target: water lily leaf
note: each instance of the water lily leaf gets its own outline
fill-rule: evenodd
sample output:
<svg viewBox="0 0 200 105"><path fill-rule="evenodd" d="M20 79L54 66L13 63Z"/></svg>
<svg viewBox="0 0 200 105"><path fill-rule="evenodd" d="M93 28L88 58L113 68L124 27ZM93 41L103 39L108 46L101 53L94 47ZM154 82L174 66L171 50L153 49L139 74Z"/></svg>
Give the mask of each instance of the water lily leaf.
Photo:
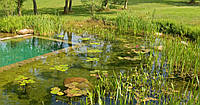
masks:
<svg viewBox="0 0 200 105"><path fill-rule="evenodd" d="M119 57L117 58L121 60L125 58L119 56Z"/></svg>
<svg viewBox="0 0 200 105"><path fill-rule="evenodd" d="M89 43L92 45L100 45L100 43Z"/></svg>
<svg viewBox="0 0 200 105"><path fill-rule="evenodd" d="M86 52L91 53L97 53L104 52L102 50L96 49L91 49Z"/></svg>
<svg viewBox="0 0 200 105"><path fill-rule="evenodd" d="M30 79L26 82L29 83L35 83L35 81L31 79Z"/></svg>
<svg viewBox="0 0 200 105"><path fill-rule="evenodd" d="M86 59L87 62L99 61L99 58L93 58L87 57L87 61Z"/></svg>
<svg viewBox="0 0 200 105"><path fill-rule="evenodd" d="M25 86L26 84L25 83L21 83L20 86Z"/></svg>
<svg viewBox="0 0 200 105"><path fill-rule="evenodd" d="M54 87L50 89L52 90L56 90L60 91L61 89L58 87Z"/></svg>
<svg viewBox="0 0 200 105"><path fill-rule="evenodd" d="M53 90L49 92L52 94L56 94L60 91L57 90Z"/></svg>
<svg viewBox="0 0 200 105"><path fill-rule="evenodd" d="M90 38L80 38L81 40L86 41L90 40Z"/></svg>
<svg viewBox="0 0 200 105"><path fill-rule="evenodd" d="M58 91L57 95L61 96L65 94L63 92L59 92Z"/></svg>
<svg viewBox="0 0 200 105"><path fill-rule="evenodd" d="M65 36L63 35L58 35L58 37L63 38Z"/></svg>

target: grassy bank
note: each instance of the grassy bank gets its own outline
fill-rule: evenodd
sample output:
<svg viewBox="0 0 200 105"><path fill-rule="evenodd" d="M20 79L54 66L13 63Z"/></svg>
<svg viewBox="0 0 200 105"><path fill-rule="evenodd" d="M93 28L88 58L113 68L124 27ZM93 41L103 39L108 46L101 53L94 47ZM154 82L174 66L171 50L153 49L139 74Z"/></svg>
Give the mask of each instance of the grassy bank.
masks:
<svg viewBox="0 0 200 105"><path fill-rule="evenodd" d="M38 15L36 16L32 15L28 15L26 16L20 16L22 17L16 16L10 16L2 18L1 17L0 24L0 30L1 32L10 33L16 33L18 30L27 28L29 29L33 29L35 34L50 35L61 31L64 22L61 17L49 15Z"/></svg>

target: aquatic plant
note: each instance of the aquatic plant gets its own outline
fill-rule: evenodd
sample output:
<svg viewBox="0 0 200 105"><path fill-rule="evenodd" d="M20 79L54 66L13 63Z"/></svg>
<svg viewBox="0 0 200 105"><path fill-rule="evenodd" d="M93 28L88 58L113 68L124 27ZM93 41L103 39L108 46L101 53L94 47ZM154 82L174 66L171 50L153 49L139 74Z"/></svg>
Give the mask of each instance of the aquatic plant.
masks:
<svg viewBox="0 0 200 105"><path fill-rule="evenodd" d="M100 45L100 43L89 43L92 45Z"/></svg>
<svg viewBox="0 0 200 105"><path fill-rule="evenodd" d="M32 79L28 77L26 77L22 75L19 76L14 80L18 82L17 83L21 86L25 86L32 83L34 83L36 82Z"/></svg>
<svg viewBox="0 0 200 105"><path fill-rule="evenodd" d="M87 57L87 60L85 61L90 62L99 61L99 58L93 58Z"/></svg>
<svg viewBox="0 0 200 105"><path fill-rule="evenodd" d="M59 38L63 38L65 36L63 35L58 35Z"/></svg>
<svg viewBox="0 0 200 105"><path fill-rule="evenodd" d="M80 38L80 40L85 41L87 41L91 39L89 38Z"/></svg>
<svg viewBox="0 0 200 105"><path fill-rule="evenodd" d="M49 68L52 70L56 70L64 72L65 71L69 69L69 65L67 64L63 65L60 65Z"/></svg>
<svg viewBox="0 0 200 105"><path fill-rule="evenodd" d="M55 87L51 88L50 94L51 93L52 94L56 94L60 96L64 95L64 94L59 87Z"/></svg>
<svg viewBox="0 0 200 105"><path fill-rule="evenodd" d="M99 53L104 51L97 49L90 49L86 51L88 52L86 53Z"/></svg>
<svg viewBox="0 0 200 105"><path fill-rule="evenodd" d="M0 32L4 32L15 33L19 30L29 28L34 30L34 34L46 35L50 35L56 33L57 31L57 33L61 32L62 27L64 23L64 21L60 17L53 15L40 15L34 16L30 15L28 16L24 15L26 16L11 16L5 17L0 20Z"/></svg>

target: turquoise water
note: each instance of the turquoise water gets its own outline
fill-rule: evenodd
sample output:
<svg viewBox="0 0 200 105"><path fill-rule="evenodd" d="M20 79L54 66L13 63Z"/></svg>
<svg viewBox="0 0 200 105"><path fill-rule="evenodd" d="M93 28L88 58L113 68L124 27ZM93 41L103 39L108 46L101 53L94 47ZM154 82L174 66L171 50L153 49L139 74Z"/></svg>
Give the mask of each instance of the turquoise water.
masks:
<svg viewBox="0 0 200 105"><path fill-rule="evenodd" d="M21 61L38 56L51 52L64 48L68 47L68 44L66 43L54 41L43 39L32 37L33 38L23 39L17 39L0 42L0 67L2 67L11 64Z"/></svg>

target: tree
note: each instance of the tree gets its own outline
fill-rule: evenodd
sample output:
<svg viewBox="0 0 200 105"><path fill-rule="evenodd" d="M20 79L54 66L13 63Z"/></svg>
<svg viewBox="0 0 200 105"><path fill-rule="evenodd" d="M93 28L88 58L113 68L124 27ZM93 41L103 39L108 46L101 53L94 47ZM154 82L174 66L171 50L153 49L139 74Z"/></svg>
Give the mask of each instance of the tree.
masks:
<svg viewBox="0 0 200 105"><path fill-rule="evenodd" d="M108 7L108 0L104 0L102 4L105 8L106 10Z"/></svg>
<svg viewBox="0 0 200 105"><path fill-rule="evenodd" d="M25 0L17 0L16 4L17 2L17 12L20 17L21 15L21 7L22 7Z"/></svg>
<svg viewBox="0 0 200 105"><path fill-rule="evenodd" d="M17 3L17 12L20 17L21 15L21 0L18 0Z"/></svg>
<svg viewBox="0 0 200 105"><path fill-rule="evenodd" d="M127 9L128 7L128 0L125 0L124 7L124 9Z"/></svg>
<svg viewBox="0 0 200 105"><path fill-rule="evenodd" d="M72 0L65 0L65 6L64 6L64 14L68 14L69 11L72 11ZM68 8L68 7L70 7ZM69 6L68 6L69 5Z"/></svg>
<svg viewBox="0 0 200 105"><path fill-rule="evenodd" d="M194 4L196 0L190 0L190 2L188 3Z"/></svg>
<svg viewBox="0 0 200 105"><path fill-rule="evenodd" d="M69 5L69 11L72 11L72 0L70 0Z"/></svg>
<svg viewBox="0 0 200 105"><path fill-rule="evenodd" d="M65 0L64 13L65 14L69 13L68 12L68 0Z"/></svg>
<svg viewBox="0 0 200 105"><path fill-rule="evenodd" d="M33 4L34 12L35 16L37 13L37 5L36 0L33 0Z"/></svg>

